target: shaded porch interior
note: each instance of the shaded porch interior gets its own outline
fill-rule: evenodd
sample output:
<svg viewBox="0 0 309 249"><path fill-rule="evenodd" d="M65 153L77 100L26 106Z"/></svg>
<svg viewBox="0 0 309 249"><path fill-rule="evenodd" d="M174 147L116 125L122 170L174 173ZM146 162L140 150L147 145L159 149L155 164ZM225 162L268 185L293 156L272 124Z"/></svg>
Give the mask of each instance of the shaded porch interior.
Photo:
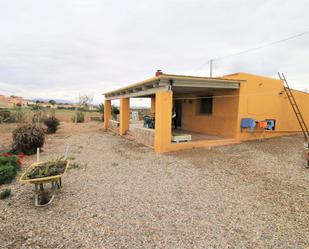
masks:
<svg viewBox="0 0 309 249"><path fill-rule="evenodd" d="M224 144L236 143L236 141L232 135L222 133L214 133L206 127L211 125L213 129L219 130L218 121L211 121L215 118L220 119L218 116L218 111L217 104L218 100L214 100L217 95L221 103L227 100L222 97L226 94L228 99L237 94L234 89L227 89L205 88L205 89L185 87L172 87L172 117L170 121L171 131L171 144L185 144L185 143L194 145L195 142L207 144L210 146L217 144L219 145ZM135 122L130 122L129 131L130 135L136 138L136 140L146 145L153 147L154 145L154 133L155 129L145 127L145 123L143 121ZM156 96L155 94L143 96L143 98L151 98L150 116L155 120L156 112L155 108ZM210 108L203 108L211 113L202 114L198 113L200 107L200 103L203 99L212 104ZM235 117L237 111L235 108L235 112L229 114ZM233 129L232 125L225 130ZM199 122L203 123L201 129Z"/></svg>

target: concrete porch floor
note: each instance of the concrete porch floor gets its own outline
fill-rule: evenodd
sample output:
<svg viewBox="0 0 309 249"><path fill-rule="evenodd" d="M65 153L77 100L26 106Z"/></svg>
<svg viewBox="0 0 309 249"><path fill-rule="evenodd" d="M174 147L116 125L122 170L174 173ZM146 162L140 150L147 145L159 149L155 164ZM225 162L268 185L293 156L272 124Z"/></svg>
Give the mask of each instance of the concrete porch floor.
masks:
<svg viewBox="0 0 309 249"><path fill-rule="evenodd" d="M180 129L173 130L173 135L177 134L178 135L189 134L192 136L192 140L183 142L171 142L170 147L170 151L174 151L182 149L201 148L201 147L208 148L236 144L241 142L237 140L232 138L225 138L217 136L210 135L208 134L189 131ZM153 129L146 129L144 130L142 122L135 122L130 124L130 129L128 135L139 142L147 146L153 147L154 137L154 132L146 133L145 134L145 130L154 131ZM142 131L143 135L135 129L136 128L143 128L139 131Z"/></svg>
<svg viewBox="0 0 309 249"><path fill-rule="evenodd" d="M192 131L185 130L177 128L178 129L173 130L172 134L175 135L181 135L186 134L191 135L192 139L191 141L211 140L219 140L224 139L223 137L215 136L204 133L200 133Z"/></svg>
<svg viewBox="0 0 309 249"><path fill-rule="evenodd" d="M192 136L192 140L191 141L210 140L220 140L225 139L225 138L208 134L185 130L177 128L172 131L172 135L177 135L188 134ZM142 128L143 126L143 121L133 121L135 122L131 122L129 126L129 133L132 135L134 135L134 128Z"/></svg>

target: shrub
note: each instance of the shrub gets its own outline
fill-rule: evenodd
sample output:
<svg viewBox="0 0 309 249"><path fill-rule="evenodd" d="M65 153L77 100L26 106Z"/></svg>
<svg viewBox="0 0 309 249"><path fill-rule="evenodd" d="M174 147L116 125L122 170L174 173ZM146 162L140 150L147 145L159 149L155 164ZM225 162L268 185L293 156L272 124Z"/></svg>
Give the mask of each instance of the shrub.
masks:
<svg viewBox="0 0 309 249"><path fill-rule="evenodd" d="M9 183L14 179L16 175L16 171L14 170L14 166L10 165L3 165L5 166L0 166L0 184L5 184Z"/></svg>
<svg viewBox="0 0 309 249"><path fill-rule="evenodd" d="M113 104L111 108L112 110L111 109L112 114L118 115L119 113L120 115L120 111L118 107L114 105Z"/></svg>
<svg viewBox="0 0 309 249"><path fill-rule="evenodd" d="M22 108L18 107L19 108L10 109L12 110L6 109L0 109L0 123L7 123L24 122L25 118L26 118L26 114L24 110Z"/></svg>
<svg viewBox="0 0 309 249"><path fill-rule="evenodd" d="M57 130L60 123L58 119L55 117L54 116L44 119L44 123L47 127L47 133L50 134L55 133Z"/></svg>
<svg viewBox="0 0 309 249"><path fill-rule="evenodd" d="M32 105L31 109L34 110L40 110L43 108L37 104L36 105Z"/></svg>
<svg viewBox="0 0 309 249"><path fill-rule="evenodd" d="M83 123L85 120L85 116L83 112L79 111L77 112L76 113L72 120L74 121L72 122Z"/></svg>
<svg viewBox="0 0 309 249"><path fill-rule="evenodd" d="M37 148L39 148L43 147L45 139L45 135L43 129L34 125L30 124L28 124L14 130L13 133L13 152L21 152L27 155L35 154L37 150Z"/></svg>
<svg viewBox="0 0 309 249"><path fill-rule="evenodd" d="M0 123L4 122L8 122L10 119L11 114L9 110L7 109L0 109Z"/></svg>
<svg viewBox="0 0 309 249"><path fill-rule="evenodd" d="M104 104L100 104L98 107L98 111L102 114L104 114Z"/></svg>
<svg viewBox="0 0 309 249"><path fill-rule="evenodd" d="M10 122L9 120L9 122L26 123L25 122L27 118L27 111L24 109L20 107L17 107L11 110Z"/></svg>
<svg viewBox="0 0 309 249"><path fill-rule="evenodd" d="M4 154L0 156L0 184L4 184L9 183L14 179L17 173L17 172L20 168L21 162L20 160L22 156L17 156L8 154Z"/></svg>
<svg viewBox="0 0 309 249"><path fill-rule="evenodd" d="M5 189L1 191L0 194L0 199L4 199L10 196L11 194L11 189Z"/></svg>
<svg viewBox="0 0 309 249"><path fill-rule="evenodd" d="M4 166L8 166L9 165L13 166L15 171L18 171L20 168L22 155L16 156L17 155L6 154L2 154L4 155L0 155L0 167Z"/></svg>

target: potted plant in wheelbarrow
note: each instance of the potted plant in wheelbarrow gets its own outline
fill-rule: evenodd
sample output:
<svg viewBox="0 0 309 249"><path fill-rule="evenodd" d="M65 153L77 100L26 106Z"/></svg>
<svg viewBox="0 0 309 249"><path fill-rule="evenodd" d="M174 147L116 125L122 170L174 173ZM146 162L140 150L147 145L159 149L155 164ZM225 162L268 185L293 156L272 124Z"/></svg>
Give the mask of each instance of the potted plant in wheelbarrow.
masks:
<svg viewBox="0 0 309 249"><path fill-rule="evenodd" d="M40 162L32 164L24 173L20 178L20 182L23 184L29 183L35 185L35 205L39 207L45 206L49 204L53 201L56 190L60 189L62 184L61 178L65 173L67 169L69 164L69 160L62 158L57 159L45 162ZM50 189L46 189L46 184L50 184Z"/></svg>

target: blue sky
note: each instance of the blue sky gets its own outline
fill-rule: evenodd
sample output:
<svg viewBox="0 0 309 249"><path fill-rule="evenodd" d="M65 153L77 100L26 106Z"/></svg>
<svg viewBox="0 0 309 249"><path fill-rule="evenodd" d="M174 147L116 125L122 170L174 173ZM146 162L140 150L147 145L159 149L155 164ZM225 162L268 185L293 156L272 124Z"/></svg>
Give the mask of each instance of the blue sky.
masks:
<svg viewBox="0 0 309 249"><path fill-rule="evenodd" d="M203 75L208 76L209 72L207 63L209 59L227 55L297 34L309 30L309 1L294 1L275 0L269 1L253 0L249 1L239 0L231 1L177 0L129 0L125 1L87 0L0 0L0 93L21 95L27 97L53 98L75 100L79 94L92 94L96 103L103 100L101 93L153 76L156 69L162 69L165 73ZM249 53L216 61L214 65L214 77L237 72L246 72L274 77L278 71L284 72L293 87L302 90L309 89L309 34L292 40ZM143 104L143 101L136 101L137 105Z"/></svg>

